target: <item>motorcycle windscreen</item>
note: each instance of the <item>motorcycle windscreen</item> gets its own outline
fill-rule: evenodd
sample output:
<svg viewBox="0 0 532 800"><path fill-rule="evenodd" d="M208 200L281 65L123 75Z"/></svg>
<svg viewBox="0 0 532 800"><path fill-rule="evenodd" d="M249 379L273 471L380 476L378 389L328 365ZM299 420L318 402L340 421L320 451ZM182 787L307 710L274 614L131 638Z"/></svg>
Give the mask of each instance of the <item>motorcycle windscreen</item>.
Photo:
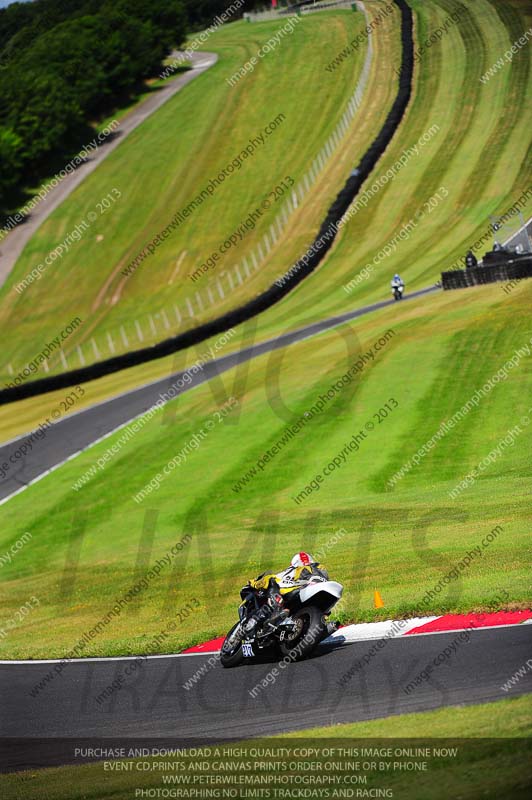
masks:
<svg viewBox="0 0 532 800"><path fill-rule="evenodd" d="M327 606L327 609L331 607L341 598L343 591L343 587L340 583L333 581L322 581L318 582L312 582L300 590L300 599L301 603L308 603L314 596L321 594L327 596L330 601Z"/></svg>

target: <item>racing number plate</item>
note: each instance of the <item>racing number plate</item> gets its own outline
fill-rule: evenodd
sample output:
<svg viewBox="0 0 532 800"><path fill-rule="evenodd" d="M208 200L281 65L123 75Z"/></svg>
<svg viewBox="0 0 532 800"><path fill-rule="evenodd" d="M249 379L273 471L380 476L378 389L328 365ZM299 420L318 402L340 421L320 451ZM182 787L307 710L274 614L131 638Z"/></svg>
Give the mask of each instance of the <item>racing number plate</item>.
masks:
<svg viewBox="0 0 532 800"><path fill-rule="evenodd" d="M243 657L253 657L254 655L253 648L251 644L249 643L243 643L242 646Z"/></svg>

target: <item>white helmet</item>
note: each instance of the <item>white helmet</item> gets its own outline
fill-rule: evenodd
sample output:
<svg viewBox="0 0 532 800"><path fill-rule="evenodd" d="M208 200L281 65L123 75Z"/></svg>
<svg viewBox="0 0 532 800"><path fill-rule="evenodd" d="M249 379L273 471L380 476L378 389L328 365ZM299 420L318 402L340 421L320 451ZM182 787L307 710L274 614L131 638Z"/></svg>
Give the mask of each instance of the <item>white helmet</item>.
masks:
<svg viewBox="0 0 532 800"><path fill-rule="evenodd" d="M291 561L291 567L299 567L308 566L314 562L314 558L308 553L304 552L301 552L294 555Z"/></svg>

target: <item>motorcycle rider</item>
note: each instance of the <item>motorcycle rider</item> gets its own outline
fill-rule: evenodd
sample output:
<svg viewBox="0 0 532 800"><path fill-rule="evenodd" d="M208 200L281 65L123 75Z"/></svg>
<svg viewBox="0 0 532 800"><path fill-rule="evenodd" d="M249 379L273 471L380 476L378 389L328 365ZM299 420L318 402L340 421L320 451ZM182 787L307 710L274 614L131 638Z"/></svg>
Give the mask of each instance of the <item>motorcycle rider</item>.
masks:
<svg viewBox="0 0 532 800"><path fill-rule="evenodd" d="M312 580L329 581L329 576L324 566L317 562L309 553L301 552L294 555L288 568L278 573L263 573L253 580L249 580L249 587L267 592L267 600L261 607L242 627L243 633L248 636L253 633L258 625L268 620L272 623L289 614L288 610L284 606L283 598L289 593L302 588ZM328 633L332 633L338 626L334 623L328 623Z"/></svg>
<svg viewBox="0 0 532 800"><path fill-rule="evenodd" d="M393 278L391 282L391 288L394 289L398 287L404 290L404 283L399 275L399 274L396 273Z"/></svg>

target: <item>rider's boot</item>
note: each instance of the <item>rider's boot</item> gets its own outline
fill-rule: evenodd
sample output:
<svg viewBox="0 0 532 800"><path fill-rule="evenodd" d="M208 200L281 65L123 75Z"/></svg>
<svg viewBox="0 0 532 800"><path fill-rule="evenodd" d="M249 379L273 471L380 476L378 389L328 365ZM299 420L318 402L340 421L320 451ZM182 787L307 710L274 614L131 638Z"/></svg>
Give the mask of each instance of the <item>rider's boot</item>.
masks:
<svg viewBox="0 0 532 800"><path fill-rule="evenodd" d="M326 637L330 636L338 630L341 624L337 621L331 621L326 623Z"/></svg>

